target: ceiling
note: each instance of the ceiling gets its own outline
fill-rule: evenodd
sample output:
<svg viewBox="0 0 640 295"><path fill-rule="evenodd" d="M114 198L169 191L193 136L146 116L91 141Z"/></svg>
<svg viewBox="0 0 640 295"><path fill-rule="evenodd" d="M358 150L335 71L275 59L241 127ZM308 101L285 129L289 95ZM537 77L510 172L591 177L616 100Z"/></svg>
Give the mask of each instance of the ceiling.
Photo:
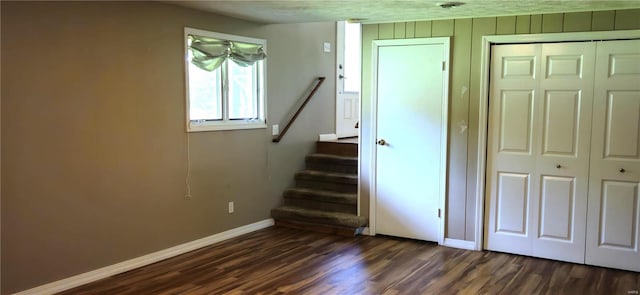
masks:
<svg viewBox="0 0 640 295"><path fill-rule="evenodd" d="M628 0L624 1L610 0L554 0L456 0L467 4L459 7L445 8L438 6L448 1L416 0L280 0L211 0L209 1L164 1L174 4L261 23L278 23L331 22L340 20L361 19L363 23L377 23L420 20L428 20L493 16L505 16L529 14L607 10L633 8L640 8L640 0Z"/></svg>

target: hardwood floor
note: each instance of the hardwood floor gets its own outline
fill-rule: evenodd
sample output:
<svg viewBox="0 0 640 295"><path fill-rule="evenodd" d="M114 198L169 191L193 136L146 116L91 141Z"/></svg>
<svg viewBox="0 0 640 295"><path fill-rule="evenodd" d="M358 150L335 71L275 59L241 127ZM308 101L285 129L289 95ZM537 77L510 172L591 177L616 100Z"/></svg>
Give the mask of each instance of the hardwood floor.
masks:
<svg viewBox="0 0 640 295"><path fill-rule="evenodd" d="M324 294L622 294L637 294L640 287L640 273L630 272L499 253L467 251L438 246L432 243L379 236L344 237L284 228L268 228L141 268L67 291L60 294Z"/></svg>

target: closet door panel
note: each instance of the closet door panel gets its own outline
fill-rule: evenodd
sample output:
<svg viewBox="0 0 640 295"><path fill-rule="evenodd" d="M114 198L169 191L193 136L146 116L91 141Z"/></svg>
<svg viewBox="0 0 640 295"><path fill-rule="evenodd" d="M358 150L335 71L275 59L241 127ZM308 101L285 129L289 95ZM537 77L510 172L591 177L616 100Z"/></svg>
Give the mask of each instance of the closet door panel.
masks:
<svg viewBox="0 0 640 295"><path fill-rule="evenodd" d="M492 60L487 168L487 211L490 217L487 221L486 248L493 250L582 263L584 259L585 218L586 212L592 90L595 49L594 43L563 43L558 44L501 45L492 47Z"/></svg>
<svg viewBox="0 0 640 295"><path fill-rule="evenodd" d="M553 240L563 242L571 242L573 239L573 230L574 226L573 209L575 206L575 178L569 177L542 176L541 203L539 237L543 239Z"/></svg>
<svg viewBox="0 0 640 295"><path fill-rule="evenodd" d="M636 271L640 271L640 204L638 188L640 181L640 40L610 41L598 43L594 97L594 108L589 194L588 228L587 233L585 262L590 264Z"/></svg>
<svg viewBox="0 0 640 295"><path fill-rule="evenodd" d="M540 81L539 91L544 93L544 99L539 100L540 118L536 131L540 133L535 144L538 151L536 158L536 168L540 182L539 196L534 199L532 221L536 226L533 242L533 256L580 263L584 263L584 246L586 222L590 141L595 51L595 44L590 42L565 43L542 44L541 59L541 70L544 74Z"/></svg>
<svg viewBox="0 0 640 295"><path fill-rule="evenodd" d="M529 179L529 174L502 173L498 173L497 211L495 224L496 224L495 232L503 234L514 235L527 237L528 204L530 192Z"/></svg>
<svg viewBox="0 0 640 295"><path fill-rule="evenodd" d="M640 160L640 137L638 132L629 132L635 129L640 125L640 95L640 91L614 91L607 92L605 113L604 158L612 160Z"/></svg>
<svg viewBox="0 0 640 295"><path fill-rule="evenodd" d="M542 154L547 156L572 157L576 157L578 150L578 142L580 130L579 120L580 118L581 92L576 90L568 91L547 91L545 97L544 106Z"/></svg>
<svg viewBox="0 0 640 295"><path fill-rule="evenodd" d="M638 184L630 182L610 181L604 181L602 185L603 186L602 201L600 205L600 220L598 236L598 244L604 247L613 249L618 248L621 250L633 251L637 248L636 233L636 225L638 217L638 213L636 209L638 202Z"/></svg>
<svg viewBox="0 0 640 295"><path fill-rule="evenodd" d="M539 179L535 174L536 156L536 148L535 144L537 133L535 129L538 125L537 108L539 97L538 88L540 73L539 59L541 46L537 44L531 45L502 45L492 47L492 54L489 127L487 166L487 197L486 201L487 211L485 226L485 248L492 250L527 255L531 255L533 234L531 224L532 197L538 195Z"/></svg>

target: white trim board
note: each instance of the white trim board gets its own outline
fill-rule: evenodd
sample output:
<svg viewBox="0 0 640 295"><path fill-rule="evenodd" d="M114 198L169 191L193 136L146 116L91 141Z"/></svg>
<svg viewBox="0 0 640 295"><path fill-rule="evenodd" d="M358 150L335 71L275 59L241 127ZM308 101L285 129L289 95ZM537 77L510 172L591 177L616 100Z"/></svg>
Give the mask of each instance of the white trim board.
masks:
<svg viewBox="0 0 640 295"><path fill-rule="evenodd" d="M319 134L319 141L333 141L338 139L338 136L335 134Z"/></svg>
<svg viewBox="0 0 640 295"><path fill-rule="evenodd" d="M490 53L491 45L498 44L505 44L549 42L584 41L594 41L636 39L640 39L640 30L623 30L619 31L609 31L587 32L514 35L486 36L482 37L481 69L478 118L478 143L477 166L476 189L475 195L476 204L475 237L475 250L482 250L484 244L483 235L485 218L484 214L486 157L486 147L487 141L489 86Z"/></svg>
<svg viewBox="0 0 640 295"><path fill-rule="evenodd" d="M67 290L108 277L141 267L211 245L255 231L270 227L274 225L274 219L266 219L261 221L236 228L176 246L142 256L115 264L81 274L26 290L14 294L16 295L51 294L61 292Z"/></svg>

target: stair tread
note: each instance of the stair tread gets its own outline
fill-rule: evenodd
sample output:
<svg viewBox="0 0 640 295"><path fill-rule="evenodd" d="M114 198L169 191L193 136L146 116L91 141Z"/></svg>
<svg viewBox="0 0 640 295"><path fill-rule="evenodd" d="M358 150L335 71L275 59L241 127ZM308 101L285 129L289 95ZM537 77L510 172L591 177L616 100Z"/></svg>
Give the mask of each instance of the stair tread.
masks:
<svg viewBox="0 0 640 295"><path fill-rule="evenodd" d="M294 229L317 232L327 234L333 234L348 237L352 237L358 235L362 233L363 227L354 228L339 226L332 225L311 223L302 221L284 220L279 220L275 220L275 226L280 227L294 228Z"/></svg>
<svg viewBox="0 0 640 295"><path fill-rule="evenodd" d="M345 173L334 172L330 172L315 170L311 170L308 169L297 172L296 171L296 176L320 177L329 178L342 179L350 183L352 182L357 183L358 178L357 174Z"/></svg>
<svg viewBox="0 0 640 295"><path fill-rule="evenodd" d="M296 187L287 189L284 193L284 198L289 198L308 199L323 202L341 203L350 204L357 204L357 193L344 193L324 190L304 188Z"/></svg>
<svg viewBox="0 0 640 295"><path fill-rule="evenodd" d="M349 227L357 228L358 227L366 226L367 222L367 218L353 214L338 212L333 212L309 209L291 206L282 206L272 210L272 216L277 219L287 219L288 216L294 220L307 221L315 221L319 223Z"/></svg>
<svg viewBox="0 0 640 295"><path fill-rule="evenodd" d="M315 153L307 155L307 158L320 158L332 160L336 160L353 161L357 161L359 157L348 156L344 156L331 154L319 153Z"/></svg>
<svg viewBox="0 0 640 295"><path fill-rule="evenodd" d="M306 188L295 187L287 189L287 191L292 191L307 194L325 195L330 196L351 197L357 197L357 193L347 193L331 191L327 190L314 189Z"/></svg>

